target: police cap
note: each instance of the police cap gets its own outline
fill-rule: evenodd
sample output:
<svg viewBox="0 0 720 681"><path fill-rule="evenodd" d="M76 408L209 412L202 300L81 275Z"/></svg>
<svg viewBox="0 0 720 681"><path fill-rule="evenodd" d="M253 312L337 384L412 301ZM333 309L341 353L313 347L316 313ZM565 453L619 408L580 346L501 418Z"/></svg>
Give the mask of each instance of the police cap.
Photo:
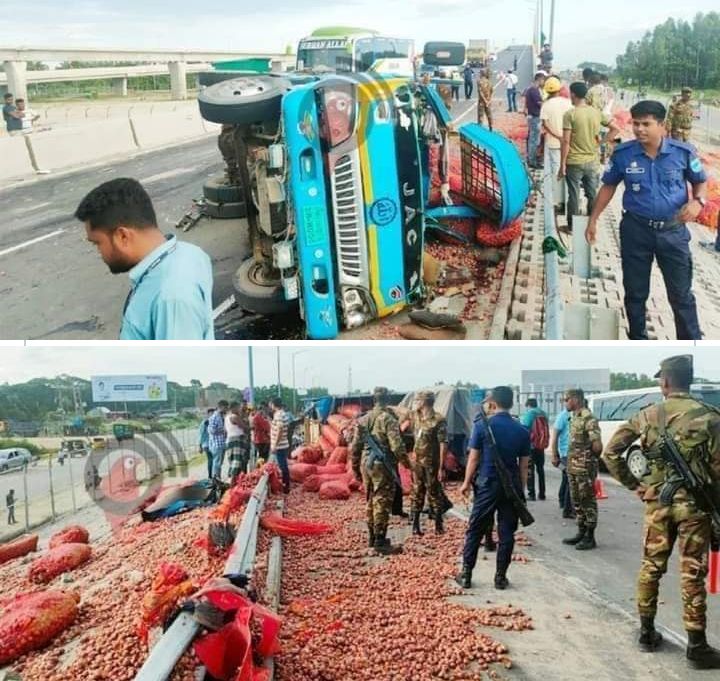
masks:
<svg viewBox="0 0 720 681"><path fill-rule="evenodd" d="M660 366L660 370L655 376L655 378L659 378L666 372L687 376L692 381L693 373L693 355L679 355L667 358L661 361Z"/></svg>

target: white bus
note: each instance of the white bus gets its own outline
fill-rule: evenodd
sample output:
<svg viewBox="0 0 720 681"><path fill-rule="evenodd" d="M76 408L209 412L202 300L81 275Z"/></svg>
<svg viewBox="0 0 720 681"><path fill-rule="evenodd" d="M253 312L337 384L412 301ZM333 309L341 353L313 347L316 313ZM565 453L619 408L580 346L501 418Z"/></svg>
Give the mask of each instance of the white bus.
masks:
<svg viewBox="0 0 720 681"><path fill-rule="evenodd" d="M600 423L603 444L607 443L619 426L643 408L659 402L663 399L659 386L610 392L588 395L588 406ZM720 384L693 384L690 391L692 396L701 401L720 408ZM632 445L628 450L626 458L635 450L639 450L639 442Z"/></svg>

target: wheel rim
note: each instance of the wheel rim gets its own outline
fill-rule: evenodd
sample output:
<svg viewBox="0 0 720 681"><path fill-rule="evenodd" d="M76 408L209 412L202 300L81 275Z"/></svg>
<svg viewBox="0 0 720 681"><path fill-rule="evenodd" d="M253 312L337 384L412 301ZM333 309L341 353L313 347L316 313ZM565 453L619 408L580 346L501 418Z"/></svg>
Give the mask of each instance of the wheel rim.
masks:
<svg viewBox="0 0 720 681"><path fill-rule="evenodd" d="M277 288L280 284L280 280L276 278L272 279L267 279L264 275L265 268L259 263L253 263L248 271L248 279L254 284L261 287L270 288Z"/></svg>
<svg viewBox="0 0 720 681"><path fill-rule="evenodd" d="M637 450L633 450L628 456L628 467L635 478L640 479L644 477L647 473L647 460L641 451Z"/></svg>

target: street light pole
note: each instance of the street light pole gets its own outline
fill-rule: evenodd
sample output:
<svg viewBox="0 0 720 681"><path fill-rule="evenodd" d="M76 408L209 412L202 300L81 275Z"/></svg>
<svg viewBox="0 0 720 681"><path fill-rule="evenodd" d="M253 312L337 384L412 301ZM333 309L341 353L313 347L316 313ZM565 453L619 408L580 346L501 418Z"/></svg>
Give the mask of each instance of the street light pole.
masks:
<svg viewBox="0 0 720 681"><path fill-rule="evenodd" d="M253 347L248 345L248 358L249 380L249 403L255 406L254 387L254 372L253 351Z"/></svg>
<svg viewBox="0 0 720 681"><path fill-rule="evenodd" d="M296 413L297 407L296 380L296 366L295 362L298 355L308 352L310 350L303 350L292 353L292 388L293 392L292 396L293 406L293 413Z"/></svg>
<svg viewBox="0 0 720 681"><path fill-rule="evenodd" d="M278 398L282 398L281 374L280 371L280 348L278 345L276 349L277 367L277 388Z"/></svg>
<svg viewBox="0 0 720 681"><path fill-rule="evenodd" d="M554 43L555 25L555 16L556 2L555 0L551 0L550 28L549 31L549 42L553 51L555 47Z"/></svg>

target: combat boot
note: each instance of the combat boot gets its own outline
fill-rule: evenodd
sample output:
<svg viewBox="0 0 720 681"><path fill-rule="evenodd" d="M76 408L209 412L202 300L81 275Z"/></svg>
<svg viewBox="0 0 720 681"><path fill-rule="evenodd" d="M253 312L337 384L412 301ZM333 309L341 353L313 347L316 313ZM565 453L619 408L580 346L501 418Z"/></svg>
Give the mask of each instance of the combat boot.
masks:
<svg viewBox="0 0 720 681"><path fill-rule="evenodd" d="M720 651L710 646L707 641L705 631L688 631L688 645L686 651L686 657L691 668L700 670L715 669L720 669Z"/></svg>
<svg viewBox="0 0 720 681"><path fill-rule="evenodd" d="M392 546L390 540L386 538L386 531L385 531L375 535L374 548L375 552L383 556L392 555L396 555L402 553L402 546Z"/></svg>
<svg viewBox="0 0 720 681"><path fill-rule="evenodd" d="M463 564L461 572L456 576L455 581L464 589L470 589L473 569L469 565Z"/></svg>
<svg viewBox="0 0 720 681"><path fill-rule="evenodd" d="M508 588L509 584L509 580L507 579L505 571L497 571L494 580L494 585L496 589L500 590L504 590Z"/></svg>
<svg viewBox="0 0 720 681"><path fill-rule="evenodd" d="M445 534L444 533L443 515L438 512L435 518L435 533L439 535Z"/></svg>
<svg viewBox="0 0 720 681"><path fill-rule="evenodd" d="M595 528L587 528L583 537L580 542L575 545L575 549L580 551L595 549L597 546L594 535L595 531Z"/></svg>
<svg viewBox="0 0 720 681"><path fill-rule="evenodd" d="M655 630L654 623L654 617L650 616L641 616L641 630L639 640L639 647L642 652L652 653L659 647L663 640L663 638L661 634Z"/></svg>
<svg viewBox="0 0 720 681"><path fill-rule="evenodd" d="M492 553L496 551L497 545L493 538L493 533L492 529L485 535L484 548L485 553Z"/></svg>
<svg viewBox="0 0 720 681"><path fill-rule="evenodd" d="M574 537L563 539L561 543L568 545L575 545L579 543L584 537L586 532L584 525L578 525L578 533Z"/></svg>
<svg viewBox="0 0 720 681"><path fill-rule="evenodd" d="M412 534L418 536L422 536L423 534L420 523L421 521L421 515L419 511L414 511L412 515Z"/></svg>

